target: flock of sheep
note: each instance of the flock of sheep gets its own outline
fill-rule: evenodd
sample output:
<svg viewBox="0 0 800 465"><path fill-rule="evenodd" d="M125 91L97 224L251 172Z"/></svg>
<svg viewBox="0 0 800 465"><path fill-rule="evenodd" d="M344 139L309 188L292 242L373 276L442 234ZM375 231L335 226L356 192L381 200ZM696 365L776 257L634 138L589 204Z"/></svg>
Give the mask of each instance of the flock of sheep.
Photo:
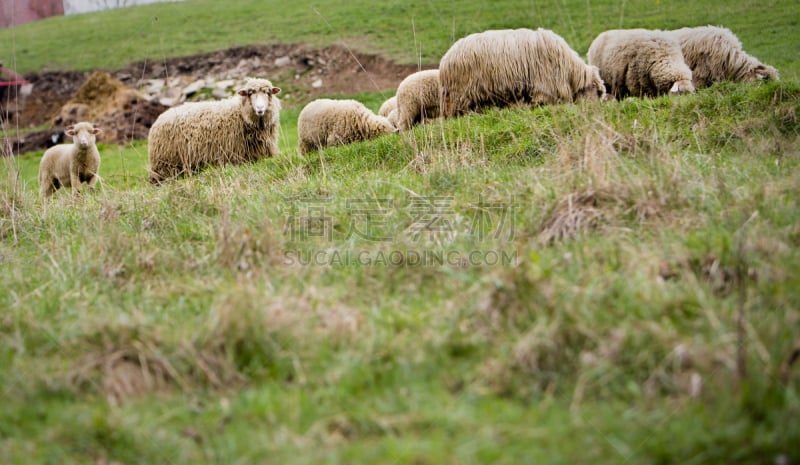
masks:
<svg viewBox="0 0 800 465"><path fill-rule="evenodd" d="M489 106L505 106L522 103L537 105L620 98L690 93L721 80L753 81L779 78L776 70L744 52L741 43L731 31L722 27L707 26L669 31L637 29L605 31L590 45L587 64L557 33L543 29L491 30L466 36L455 42L442 58L438 69L421 71L406 77L399 85L395 96L387 100L376 114L356 100L317 99L305 106L298 118L299 149L303 153L334 145L350 143L410 128L432 118L457 116ZM194 172L208 165L247 163L278 154L280 100L275 96L281 91L268 80L252 78L232 97L223 101L186 103L162 113L150 129L149 140L150 181L155 184ZM92 189L97 181L100 160L94 138L101 130L88 123L79 123L67 130L75 143L59 145L46 151L41 161L39 178L41 197L47 197L60 187L71 187L77 194L83 181Z"/></svg>

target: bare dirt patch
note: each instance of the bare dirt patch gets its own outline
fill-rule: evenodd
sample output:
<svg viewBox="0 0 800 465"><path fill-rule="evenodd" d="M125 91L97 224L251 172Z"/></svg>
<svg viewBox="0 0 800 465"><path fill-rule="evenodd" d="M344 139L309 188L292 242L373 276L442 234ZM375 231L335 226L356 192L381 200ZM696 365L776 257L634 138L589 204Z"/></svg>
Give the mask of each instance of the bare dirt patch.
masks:
<svg viewBox="0 0 800 465"><path fill-rule="evenodd" d="M282 98L285 108L303 105L317 97L380 91L390 96L404 77L420 68L415 65L401 65L379 56L357 53L340 46L313 48L302 45L280 44L276 45L252 45L160 61L146 61L133 63L124 68L107 72L114 81L108 79L92 82L90 72L50 71L30 74L25 77L34 84L33 91L11 125L26 128L48 124L50 129L29 133L9 141L15 154L41 149L63 142L63 130L66 125L83 117L92 118L107 131L101 142L126 143L133 140L146 138L150 125L166 107L156 102L134 97L133 93L122 90L143 89L151 79L161 79L169 86L181 87L200 79L216 81L241 79L250 76L266 77L283 89ZM74 105L65 107L69 102L87 106Z"/></svg>

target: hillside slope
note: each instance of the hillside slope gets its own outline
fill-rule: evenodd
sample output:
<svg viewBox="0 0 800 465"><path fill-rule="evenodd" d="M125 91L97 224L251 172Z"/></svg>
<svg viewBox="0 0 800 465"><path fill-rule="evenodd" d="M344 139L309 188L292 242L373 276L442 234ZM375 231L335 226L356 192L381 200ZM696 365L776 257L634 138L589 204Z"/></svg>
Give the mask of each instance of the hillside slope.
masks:
<svg viewBox="0 0 800 465"><path fill-rule="evenodd" d="M663 27L710 22L732 26L754 55L781 68L782 82L746 84L721 83L690 96L496 110L420 126L411 131L301 156L296 150L299 107L288 102L281 114L281 155L249 165L210 168L194 177L156 187L147 184L147 142L102 147L102 189L79 199L60 191L46 208L37 197L36 173L41 152L2 160L8 176L0 177L0 452L3 464L217 464L221 463L596 464L800 463L800 267L800 90L794 2L702 2L680 8L659 0L531 2L383 2L380 8L358 1L324 3L187 2L48 21L0 33L0 56L10 34L15 55L27 71L55 65L78 70L120 66L128 60L187 54L252 43L340 43L410 62L434 60L452 38L472 29L548 24L581 48L600 30L621 25ZM386 95L369 92L351 95L376 110ZM90 46L48 51L67 42L67 32Z"/></svg>

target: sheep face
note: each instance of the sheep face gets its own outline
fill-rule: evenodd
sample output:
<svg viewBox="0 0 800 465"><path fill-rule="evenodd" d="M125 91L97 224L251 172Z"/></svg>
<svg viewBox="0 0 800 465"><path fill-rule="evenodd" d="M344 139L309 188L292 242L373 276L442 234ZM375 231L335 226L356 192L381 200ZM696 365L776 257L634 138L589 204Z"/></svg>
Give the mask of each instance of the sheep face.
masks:
<svg viewBox="0 0 800 465"><path fill-rule="evenodd" d="M249 105L256 116L260 118L266 115L272 104L272 96L277 94L282 90L277 87L262 86L264 87L252 88L247 88L239 90L237 94L241 96L244 105Z"/></svg>
<svg viewBox="0 0 800 465"><path fill-rule="evenodd" d="M74 143L82 148L86 148L95 144L96 142L96 135L103 131L99 128L95 127L89 123L82 122L75 125L69 126L65 132L67 135L73 137Z"/></svg>
<svg viewBox="0 0 800 465"><path fill-rule="evenodd" d="M779 81L778 72L774 67L767 65L760 64L753 68L749 74L747 81L772 80Z"/></svg>
<svg viewBox="0 0 800 465"><path fill-rule="evenodd" d="M589 72L591 77L589 81L589 85L577 91L573 98L575 102L588 101L607 101L607 96L604 82L600 76L599 69L595 66L589 66Z"/></svg>
<svg viewBox="0 0 800 465"><path fill-rule="evenodd" d="M695 92L695 89L691 81L692 80L680 80L675 82L669 91L669 95L675 95L690 94Z"/></svg>

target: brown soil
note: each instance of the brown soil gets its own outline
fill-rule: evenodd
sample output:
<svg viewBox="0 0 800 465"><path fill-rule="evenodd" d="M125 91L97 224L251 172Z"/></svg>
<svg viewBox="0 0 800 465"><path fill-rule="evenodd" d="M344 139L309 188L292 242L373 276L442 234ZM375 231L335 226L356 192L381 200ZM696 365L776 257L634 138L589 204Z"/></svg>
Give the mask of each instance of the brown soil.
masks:
<svg viewBox="0 0 800 465"><path fill-rule="evenodd" d="M125 143L135 139L145 139L151 124L166 107L143 99L129 89L137 88L149 79L183 80L212 79L240 79L247 76L266 77L283 90L282 97L284 107L298 106L322 96L382 91L389 97L402 79L419 68L415 65L399 65L379 56L356 53L338 45L317 49L304 46L280 44L243 46L209 53L158 61L142 61L108 73L98 73L62 71L46 71L25 76L34 85L32 94L26 100L13 125L28 128L50 123L53 129L27 134L18 140L10 141L15 153L41 149L63 141L63 127L82 118L91 118L105 130L101 142Z"/></svg>

